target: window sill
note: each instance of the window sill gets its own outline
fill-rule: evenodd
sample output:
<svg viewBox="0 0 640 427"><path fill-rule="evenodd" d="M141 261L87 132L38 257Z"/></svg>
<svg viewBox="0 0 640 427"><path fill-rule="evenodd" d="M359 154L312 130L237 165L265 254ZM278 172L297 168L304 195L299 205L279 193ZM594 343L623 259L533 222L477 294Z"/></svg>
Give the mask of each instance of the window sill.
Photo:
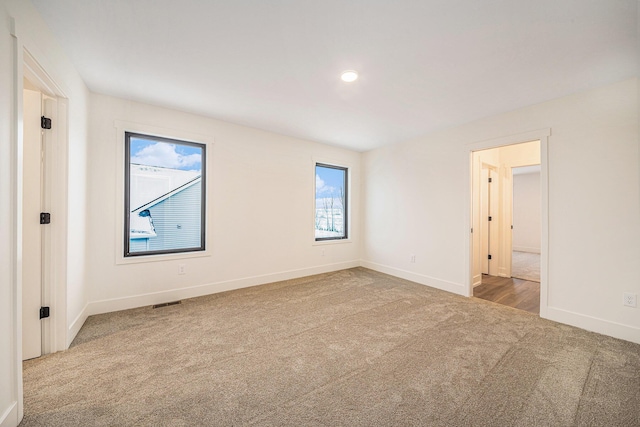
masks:
<svg viewBox="0 0 640 427"><path fill-rule="evenodd" d="M320 246L327 245L340 244L344 244L353 243L352 239L348 238L349 239L339 239L329 240L313 241L312 246Z"/></svg>
<svg viewBox="0 0 640 427"><path fill-rule="evenodd" d="M137 264L142 263L170 261L197 258L211 257L212 255L208 249L204 251L190 252L166 254L146 255L127 257L120 255L116 260L116 265Z"/></svg>

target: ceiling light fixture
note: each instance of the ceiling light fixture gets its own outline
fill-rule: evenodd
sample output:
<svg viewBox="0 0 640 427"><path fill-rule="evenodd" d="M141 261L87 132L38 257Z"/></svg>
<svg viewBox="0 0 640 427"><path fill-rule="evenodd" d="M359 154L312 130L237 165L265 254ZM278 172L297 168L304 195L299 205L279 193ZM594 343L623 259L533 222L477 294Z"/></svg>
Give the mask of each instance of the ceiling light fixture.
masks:
<svg viewBox="0 0 640 427"><path fill-rule="evenodd" d="M341 75L341 79L345 82L349 83L355 81L358 77L358 75L356 71L352 70L346 70L348 71L344 71Z"/></svg>

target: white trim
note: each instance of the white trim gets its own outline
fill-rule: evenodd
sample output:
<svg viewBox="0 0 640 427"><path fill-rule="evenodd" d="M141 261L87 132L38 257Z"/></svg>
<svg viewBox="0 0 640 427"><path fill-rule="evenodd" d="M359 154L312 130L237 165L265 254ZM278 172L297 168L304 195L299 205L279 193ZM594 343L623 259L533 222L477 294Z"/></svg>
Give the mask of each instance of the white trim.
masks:
<svg viewBox="0 0 640 427"><path fill-rule="evenodd" d="M202 296L270 283L352 268L360 267L360 261L356 260L324 265L313 267L268 274L212 283L183 288L137 295L119 298L90 302L84 310L89 315L93 315L141 307L184 299Z"/></svg>
<svg viewBox="0 0 640 427"><path fill-rule="evenodd" d="M548 154L549 148L550 128L540 140L540 179L541 221L541 237L540 276L540 317L547 318L547 314L549 303L548 299L549 271L549 159Z"/></svg>
<svg viewBox="0 0 640 427"><path fill-rule="evenodd" d="M540 141L540 152L541 218L541 254L540 277L540 317L547 318L548 296L548 285L549 233L549 201L548 170L549 166L548 153L549 139L551 135L551 127L536 130L465 144L463 148L465 156L469 158L469 166L465 171L468 184L465 190L465 223L464 244L467 249L465 257L465 295L473 296L473 277L472 264L473 250L470 230L473 224L472 219L472 193L473 183L471 174L473 162L472 163L473 152L488 149L534 141Z"/></svg>
<svg viewBox="0 0 640 427"><path fill-rule="evenodd" d="M25 52L23 52L23 62L24 66L23 73L23 77L28 79L33 84L43 93L52 97L61 97L66 98L64 91L60 88L29 51L25 47Z"/></svg>
<svg viewBox="0 0 640 427"><path fill-rule="evenodd" d="M134 122L114 120L116 155L115 159L116 185L115 198L114 202L116 223L115 227L116 239L114 261L115 265L133 264L203 257L211 257L213 253L213 224L209 219L212 213L210 208L212 189L214 139L210 136L195 133L180 129L160 127ZM197 143L205 146L206 156L204 165L206 194L205 201L205 250L201 251L161 254L154 254L131 257L124 257L124 150L125 132L129 132L165 138Z"/></svg>
<svg viewBox="0 0 640 427"><path fill-rule="evenodd" d="M333 245L338 244L344 244L353 243L352 239L348 238L349 239L335 239L325 240L315 241L315 234L314 237L314 241L311 246ZM314 228L315 226L315 220L314 222Z"/></svg>
<svg viewBox="0 0 640 427"><path fill-rule="evenodd" d="M422 274L401 269L368 261L361 260L359 264L363 267L414 282L420 284L456 294L466 296L466 287L462 284L447 281L435 278Z"/></svg>
<svg viewBox="0 0 640 427"><path fill-rule="evenodd" d="M498 270L498 277L510 278L511 276L510 272L508 271L506 267L499 267Z"/></svg>
<svg viewBox="0 0 640 427"><path fill-rule="evenodd" d="M547 307L547 319L557 322L573 326L582 329L606 335L612 337L640 344L640 328L635 327L607 320L553 307Z"/></svg>
<svg viewBox="0 0 640 427"><path fill-rule="evenodd" d="M118 259L115 260L117 265L135 264L155 262L163 262L167 261L188 259L197 258L212 257L212 252L209 247L204 251L200 251L164 254L153 254L141 256L136 256ZM206 245L210 247L210 244Z"/></svg>
<svg viewBox="0 0 640 427"><path fill-rule="evenodd" d="M0 427L15 427L19 424L18 413L18 402L14 400L11 404L0 417Z"/></svg>
<svg viewBox="0 0 640 427"><path fill-rule="evenodd" d="M13 354L15 370L11 385L16 402L15 409L15 418L19 421L23 418L22 350L22 218L23 167L22 162L23 138L22 126L23 104L23 83L25 76L44 93L56 99L59 119L53 134L54 142L50 158L53 162L49 194L52 210L55 216L49 231L50 238L48 243L50 247L45 250L45 285L52 311L52 317L42 326L45 339L45 353L66 349L66 305L67 219L67 202L68 180L66 156L68 149L68 103L63 89L57 84L42 65L46 58L37 47L25 42L19 32L19 24L10 16L13 54L11 124L11 180L10 184L12 205L11 220L13 230L10 236L11 244L13 248L11 252L12 278L13 330ZM8 417L2 420L2 427L6 424Z"/></svg>
<svg viewBox="0 0 640 427"><path fill-rule="evenodd" d="M125 129L130 132L171 139L181 140L187 142L192 142L200 144L207 144L207 150L209 149L208 144L213 144L214 140L210 135L197 133L186 130L175 128L168 128L145 124L143 123L120 120L114 120L114 127L118 130L122 130L121 149L120 154L124 155L124 133ZM207 151L207 157L209 157L209 153Z"/></svg>
<svg viewBox="0 0 640 427"><path fill-rule="evenodd" d="M21 40L18 36L18 25L13 17L10 17L11 25L13 70L11 119L10 168L10 196L12 209L10 209L10 220L12 227L10 238L12 248L10 252L10 263L11 267L10 278L11 294L13 309L13 316L12 320L14 327L12 331L13 359L14 372L10 373L13 378L9 378L12 397L16 399L16 418L19 422L23 416L22 348L22 180L22 149L23 131L22 127L23 113L23 49ZM8 414L12 413L13 409L9 408ZM4 427L6 418L2 422Z"/></svg>
<svg viewBox="0 0 640 427"><path fill-rule="evenodd" d="M541 254L541 249L538 247L532 247L518 246L514 246L511 251L524 252L537 254Z"/></svg>
<svg viewBox="0 0 640 427"><path fill-rule="evenodd" d="M43 243L43 303L51 307L51 317L42 323L43 344L43 355L66 349L67 312L66 289L67 232L68 184L67 154L68 150L68 101L64 93L26 46L22 45L22 61L24 73L20 80L24 78L35 79L31 83L35 84L48 101L51 109L47 114L51 116L54 126L48 135L45 162L46 184L43 190L45 194L43 210L52 212L53 217L52 224L44 230L45 236Z"/></svg>
<svg viewBox="0 0 640 427"><path fill-rule="evenodd" d="M474 276L472 280L472 287L474 288L482 284L482 274L480 274L475 276Z"/></svg>
<svg viewBox="0 0 640 427"><path fill-rule="evenodd" d="M67 284L68 234L68 184L69 118L69 107L67 98L57 97L57 125L56 143L51 156L50 168L53 172L51 178L50 205L51 211L59 221L50 231L50 249L49 259L52 270L50 280L50 303L52 307L56 307L56 313L52 313L52 318L49 323L51 342L50 352L62 351L68 348L66 344L67 338L66 334L67 326Z"/></svg>
<svg viewBox="0 0 640 427"><path fill-rule="evenodd" d="M535 141L545 139L551 135L551 128L544 128L542 129L534 130L506 136L469 143L464 145L465 152L470 151L477 151L511 145Z"/></svg>
<svg viewBox="0 0 640 427"><path fill-rule="evenodd" d="M57 128L58 114L57 99L41 92L41 115L51 118L55 127L47 131L42 132L43 153L42 166L42 180L40 184L42 197L41 204L41 212L49 212L53 214L54 223L46 227L41 228L42 238L42 249L40 261L42 265L43 278L41 299L43 306L48 306L53 309L50 318L41 320L42 338L42 355L54 352L55 342L55 324L59 320L57 306L52 298L55 294L53 287L54 275L52 269L51 259L54 252L52 238L54 229L58 229L60 225L56 222L57 213L52 207L55 176L53 164L54 155L58 147ZM25 57L28 53L25 49Z"/></svg>
<svg viewBox="0 0 640 427"><path fill-rule="evenodd" d="M437 289L465 296L465 286L413 272L363 260L322 265L319 266L243 278L171 290L91 302L86 305L70 326L68 335L71 343L89 316L99 314L153 305L178 300L208 295L281 281L352 268L360 266ZM633 342L640 343L640 329L625 325L552 307L548 307L548 319L580 328Z"/></svg>
<svg viewBox="0 0 640 427"><path fill-rule="evenodd" d="M86 304L77 317L72 322L68 329L67 336L67 348L69 347L84 324L89 315L88 312L88 304Z"/></svg>

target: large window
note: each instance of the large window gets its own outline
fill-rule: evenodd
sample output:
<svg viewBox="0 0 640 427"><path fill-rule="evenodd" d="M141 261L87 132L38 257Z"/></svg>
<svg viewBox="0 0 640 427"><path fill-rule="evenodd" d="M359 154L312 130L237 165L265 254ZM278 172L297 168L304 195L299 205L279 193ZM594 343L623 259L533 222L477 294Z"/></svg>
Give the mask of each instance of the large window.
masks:
<svg viewBox="0 0 640 427"><path fill-rule="evenodd" d="M342 239L348 239L348 217L347 213L348 199L348 168L325 164L317 163L315 169L315 241Z"/></svg>
<svg viewBox="0 0 640 427"><path fill-rule="evenodd" d="M145 255L200 251L205 250L205 172L206 146L202 144L126 132L125 137L125 222L124 257Z"/></svg>

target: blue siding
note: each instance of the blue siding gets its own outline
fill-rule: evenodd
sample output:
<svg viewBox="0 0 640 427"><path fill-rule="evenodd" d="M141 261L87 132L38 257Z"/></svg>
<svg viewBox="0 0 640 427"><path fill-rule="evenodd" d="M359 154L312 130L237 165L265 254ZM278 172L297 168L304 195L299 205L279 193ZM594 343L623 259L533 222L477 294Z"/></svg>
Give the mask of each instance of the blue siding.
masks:
<svg viewBox="0 0 640 427"><path fill-rule="evenodd" d="M157 236L146 239L130 239L130 252L165 250L189 248L199 248L201 244L201 181L177 193L157 204L149 208Z"/></svg>
<svg viewBox="0 0 640 427"><path fill-rule="evenodd" d="M132 252L137 252L146 251L147 249L147 243L149 239L130 239L130 244L129 251Z"/></svg>

